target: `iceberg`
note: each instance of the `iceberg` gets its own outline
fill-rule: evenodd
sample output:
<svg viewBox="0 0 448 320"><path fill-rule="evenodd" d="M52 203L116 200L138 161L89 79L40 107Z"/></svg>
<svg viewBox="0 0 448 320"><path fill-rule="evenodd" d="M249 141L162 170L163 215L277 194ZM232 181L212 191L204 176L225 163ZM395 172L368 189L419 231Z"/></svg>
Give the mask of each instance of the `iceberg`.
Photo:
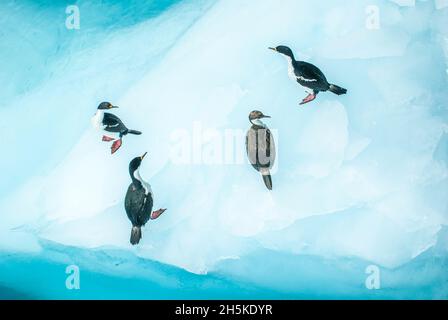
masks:
<svg viewBox="0 0 448 320"><path fill-rule="evenodd" d="M280 6L277 1L198 0L130 1L109 0L98 3L82 0L75 3L80 13L80 29L66 29L66 4L52 1L27 2L3 1L0 5L0 93L0 129L2 146L0 196L0 298L100 299L107 298L167 299L236 298L280 299L284 298L325 299L448 299L448 242L447 233L448 155L447 120L448 8L443 1L334 1L284 0ZM148 151L141 170L154 189L155 206L169 208L159 220L146 225L140 246L129 245L130 225L122 204L130 180L127 167L131 158ZM257 108L269 115L278 150L272 193L266 191L257 173L244 161L244 135L249 125L247 114ZM281 44L291 46L297 58L318 65L332 81L349 89L344 97L322 92L310 105L298 106L305 93L288 79L286 62L267 48ZM89 124L98 103L108 100L121 107L116 112L131 127L141 130L144 135L129 137L114 156ZM65 286L67 265L80 266L81 290L68 290ZM381 287L372 289L366 285L370 270L380 270Z"/></svg>

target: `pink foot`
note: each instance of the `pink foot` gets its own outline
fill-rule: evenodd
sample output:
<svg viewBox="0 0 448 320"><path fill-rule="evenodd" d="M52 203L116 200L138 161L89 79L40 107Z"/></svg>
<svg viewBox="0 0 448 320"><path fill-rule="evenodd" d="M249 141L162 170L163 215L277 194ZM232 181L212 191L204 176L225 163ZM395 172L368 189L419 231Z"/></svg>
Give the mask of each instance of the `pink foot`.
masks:
<svg viewBox="0 0 448 320"><path fill-rule="evenodd" d="M113 141L115 139L104 135L103 134L102 141L107 142Z"/></svg>
<svg viewBox="0 0 448 320"><path fill-rule="evenodd" d="M312 101L316 98L316 94L310 94L305 98L304 98L300 104L301 105L308 103Z"/></svg>
<svg viewBox="0 0 448 320"><path fill-rule="evenodd" d="M114 142L112 145L111 150L111 154L113 154L120 148L122 144L122 141L123 140L119 139L115 141Z"/></svg>
<svg viewBox="0 0 448 320"><path fill-rule="evenodd" d="M166 211L168 209L159 209L159 210L152 212L150 216L150 219L153 220L157 219L160 215Z"/></svg>

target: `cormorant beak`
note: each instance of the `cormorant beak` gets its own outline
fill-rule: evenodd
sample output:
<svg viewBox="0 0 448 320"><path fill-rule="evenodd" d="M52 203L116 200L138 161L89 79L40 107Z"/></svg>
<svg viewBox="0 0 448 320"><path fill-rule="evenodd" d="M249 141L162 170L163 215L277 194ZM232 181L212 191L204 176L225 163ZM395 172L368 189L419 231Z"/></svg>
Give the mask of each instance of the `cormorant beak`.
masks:
<svg viewBox="0 0 448 320"><path fill-rule="evenodd" d="M273 47L269 47L268 49L275 51L277 51L277 49Z"/></svg>
<svg viewBox="0 0 448 320"><path fill-rule="evenodd" d="M142 159L140 160L143 160L147 153L146 151L140 158Z"/></svg>
<svg viewBox="0 0 448 320"><path fill-rule="evenodd" d="M263 115L262 118L271 118L271 116L265 115Z"/></svg>
<svg viewBox="0 0 448 320"><path fill-rule="evenodd" d="M109 108L120 108L117 106L113 106L113 105Z"/></svg>

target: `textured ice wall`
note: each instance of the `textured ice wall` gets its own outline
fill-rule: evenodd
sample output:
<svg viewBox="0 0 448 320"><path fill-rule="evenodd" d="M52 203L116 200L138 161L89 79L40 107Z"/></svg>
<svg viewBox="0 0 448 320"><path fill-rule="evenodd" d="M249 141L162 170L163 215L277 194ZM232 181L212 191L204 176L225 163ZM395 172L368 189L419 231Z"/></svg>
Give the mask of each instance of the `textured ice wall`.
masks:
<svg viewBox="0 0 448 320"><path fill-rule="evenodd" d="M48 196L56 200L60 194L55 190L42 191L46 178L67 156L80 137L91 126L88 120L96 110L91 105L106 99L113 100L161 60L164 54L209 6L206 2L185 3L165 14L162 13L178 1L161 1L143 4L138 1L122 3L110 0L99 4L79 2L83 26L78 32L65 29L65 2L38 5L30 3L20 5L12 2L2 4L5 14L0 21L2 28L2 65L6 70L1 79L6 85L5 96L0 109L1 114L0 125L5 157L0 157L0 165L4 173L0 185L1 227L2 246L28 247L31 239L26 233L9 232L11 226L34 230L48 222L45 216L51 212L44 199ZM63 198L70 198L77 204L80 194L67 192ZM86 197L82 202L87 209L93 205ZM40 79L28 87L22 88L31 79ZM73 188L82 189L82 181ZM42 52L36 57L31 52ZM12 88L16 91L11 98Z"/></svg>
<svg viewBox="0 0 448 320"><path fill-rule="evenodd" d="M261 248L288 253L338 257L355 256L389 267L395 267L407 262L434 244L441 225L447 224L447 187L446 90L447 49L446 8L437 9L432 1L411 3L375 2L380 14L379 30L366 27L371 1L283 1L225 1L200 3L187 2L161 16L127 28L105 32L105 38L67 56L61 55L55 75L2 110L2 134L6 141L6 152L17 156L1 159L2 168L7 167L6 182L14 186L1 203L3 247L39 250L38 243L31 247L28 232L62 243L85 247L112 246L134 251L137 255L176 265L198 273L205 272L224 259L242 257ZM248 165L173 164L169 156L175 141L172 134L184 128L193 139L195 123L206 129L247 129L247 113L257 107L272 116L271 127L277 131L279 153L278 170L274 177L274 192L265 191L258 175ZM130 159L146 151L150 152L141 172L152 184L155 194L155 206L169 207L166 215L145 227L143 240L139 248L130 248L128 241L130 227L123 209L123 197L129 181L127 166ZM349 95L339 97L322 93L315 102L304 107L297 106L304 93L287 78L285 60L266 48L278 44L291 45L298 58L310 61L321 67L331 81L349 89ZM89 120L98 102L107 98L122 107L118 113L129 125L145 132L141 137L128 137L118 155L111 158L107 148L89 128ZM30 139L29 125L40 133L38 141ZM204 149L218 142L212 140L204 143ZM13 121L25 116L26 121Z"/></svg>

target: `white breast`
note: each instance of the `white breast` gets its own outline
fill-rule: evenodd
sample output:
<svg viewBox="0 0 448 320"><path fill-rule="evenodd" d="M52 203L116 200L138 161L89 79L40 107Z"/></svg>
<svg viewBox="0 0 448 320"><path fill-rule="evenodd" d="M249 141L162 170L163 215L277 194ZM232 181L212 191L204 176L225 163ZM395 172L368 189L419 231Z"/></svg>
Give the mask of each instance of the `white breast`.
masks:
<svg viewBox="0 0 448 320"><path fill-rule="evenodd" d="M288 56L285 56L287 60L288 64L288 74L290 78L294 81L297 81L296 76L294 72L294 68L292 62L292 58Z"/></svg>
<svg viewBox="0 0 448 320"><path fill-rule="evenodd" d="M99 130L105 129L103 128L105 127L103 124L104 115L104 111L100 110L97 110L97 111L93 117L92 116L92 121L93 127Z"/></svg>
<svg viewBox="0 0 448 320"><path fill-rule="evenodd" d="M256 125L262 127L266 127L266 125L259 119L254 119L256 120L252 120L251 122Z"/></svg>
<svg viewBox="0 0 448 320"><path fill-rule="evenodd" d="M153 193L150 184L143 180L139 172L139 170L135 170L137 171L134 171L134 176L137 180L141 182L144 189L145 189L145 193L146 195L151 194L152 198L153 197Z"/></svg>

